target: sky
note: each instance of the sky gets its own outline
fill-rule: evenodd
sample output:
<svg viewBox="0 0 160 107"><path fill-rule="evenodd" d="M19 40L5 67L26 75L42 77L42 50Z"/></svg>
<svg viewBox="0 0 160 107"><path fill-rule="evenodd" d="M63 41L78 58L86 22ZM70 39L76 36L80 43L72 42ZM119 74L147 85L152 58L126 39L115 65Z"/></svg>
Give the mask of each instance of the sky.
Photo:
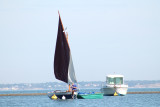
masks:
<svg viewBox="0 0 160 107"><path fill-rule="evenodd" d="M105 81L107 74L123 74L125 80L160 80L160 13L160 0L75 0L4 0L0 0L0 84L13 83L30 83L53 82L60 82L54 78L53 64L58 25L58 9L60 13L64 27L67 27L67 31L69 35L69 40L77 81Z"/></svg>

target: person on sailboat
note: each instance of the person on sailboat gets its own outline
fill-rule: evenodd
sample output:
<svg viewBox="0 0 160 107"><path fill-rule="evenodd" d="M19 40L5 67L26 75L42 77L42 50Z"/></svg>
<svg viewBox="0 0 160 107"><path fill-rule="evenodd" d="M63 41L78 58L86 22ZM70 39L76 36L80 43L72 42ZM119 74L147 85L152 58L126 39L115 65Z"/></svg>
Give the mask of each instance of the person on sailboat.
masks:
<svg viewBox="0 0 160 107"><path fill-rule="evenodd" d="M69 83L69 89L65 92L71 92L71 87Z"/></svg>
<svg viewBox="0 0 160 107"><path fill-rule="evenodd" d="M74 95L74 92L78 91L77 90L77 85L75 84L73 82L71 87L72 89L72 95Z"/></svg>

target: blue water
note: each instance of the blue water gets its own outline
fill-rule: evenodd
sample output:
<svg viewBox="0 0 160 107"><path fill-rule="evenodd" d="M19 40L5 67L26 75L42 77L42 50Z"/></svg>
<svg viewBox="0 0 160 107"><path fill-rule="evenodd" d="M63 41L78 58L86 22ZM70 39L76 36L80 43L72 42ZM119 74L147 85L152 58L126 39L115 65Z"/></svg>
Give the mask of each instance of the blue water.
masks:
<svg viewBox="0 0 160 107"><path fill-rule="evenodd" d="M160 94L128 94L125 96L104 96L103 99L85 99L67 100L52 100L47 97L49 96L0 96L0 107L160 107ZM0 91L0 94L7 93L35 93L44 92L48 92L48 90L42 90L38 91ZM148 88L146 89L130 89L127 91L160 91L160 88ZM79 90L82 91L89 92L96 91L100 91L97 89L93 90L89 89L85 90Z"/></svg>

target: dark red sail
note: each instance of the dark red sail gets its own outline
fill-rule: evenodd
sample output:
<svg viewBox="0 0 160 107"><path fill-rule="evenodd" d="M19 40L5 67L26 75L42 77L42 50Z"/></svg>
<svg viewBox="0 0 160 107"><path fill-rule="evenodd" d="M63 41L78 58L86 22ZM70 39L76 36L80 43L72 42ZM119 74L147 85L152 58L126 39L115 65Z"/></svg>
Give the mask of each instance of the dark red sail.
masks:
<svg viewBox="0 0 160 107"><path fill-rule="evenodd" d="M68 83L68 71L69 67L70 55L70 50L66 37L62 23L60 16L59 17L59 21L58 30L57 39L55 52L54 61L54 73L56 78L67 83Z"/></svg>

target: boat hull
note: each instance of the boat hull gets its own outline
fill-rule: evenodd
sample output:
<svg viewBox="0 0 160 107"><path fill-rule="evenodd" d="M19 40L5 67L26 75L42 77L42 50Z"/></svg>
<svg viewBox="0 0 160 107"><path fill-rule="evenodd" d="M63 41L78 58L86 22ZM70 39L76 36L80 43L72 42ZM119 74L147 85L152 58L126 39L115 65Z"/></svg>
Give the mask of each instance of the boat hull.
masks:
<svg viewBox="0 0 160 107"><path fill-rule="evenodd" d="M93 94L78 94L77 97L79 99L102 99L103 98L103 94L101 93L97 93Z"/></svg>
<svg viewBox="0 0 160 107"><path fill-rule="evenodd" d="M73 96L72 93L73 92L60 92L62 91L58 92L54 91L55 92L50 92L48 93L48 97L51 99L53 99L52 95L53 97L54 95L58 98L55 99L76 99L77 97L76 91Z"/></svg>
<svg viewBox="0 0 160 107"><path fill-rule="evenodd" d="M104 93L104 96L114 96L115 92L119 95L123 96L127 94L128 86L129 85L121 85L117 86L103 86L105 87L101 88L101 92Z"/></svg>

